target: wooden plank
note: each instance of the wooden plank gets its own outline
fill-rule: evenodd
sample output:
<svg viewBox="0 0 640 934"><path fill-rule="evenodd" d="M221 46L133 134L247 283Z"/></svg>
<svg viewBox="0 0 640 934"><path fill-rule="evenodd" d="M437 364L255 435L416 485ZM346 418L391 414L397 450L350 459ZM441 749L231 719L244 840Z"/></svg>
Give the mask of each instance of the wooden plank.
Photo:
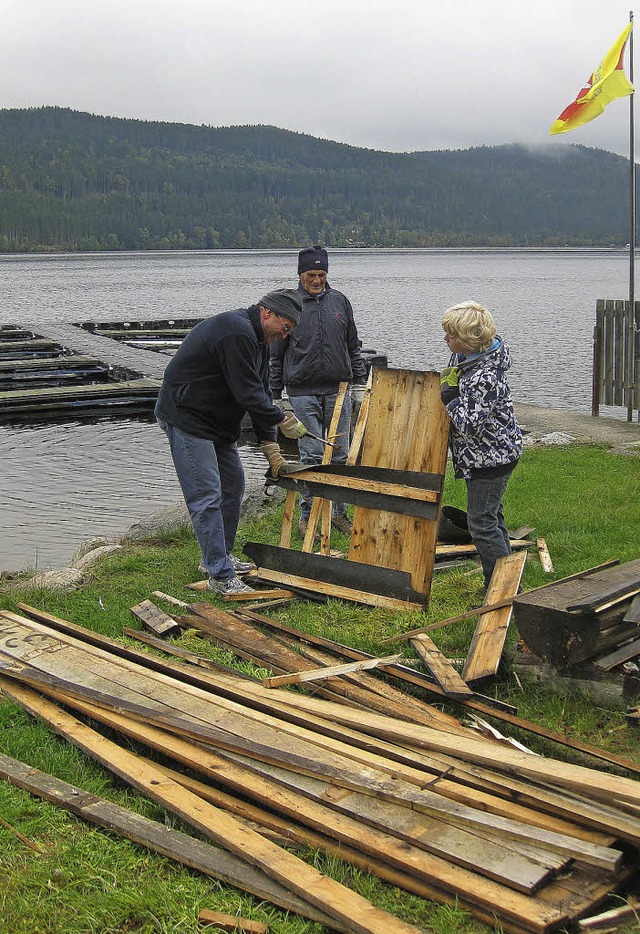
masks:
<svg viewBox="0 0 640 934"><path fill-rule="evenodd" d="M616 602L635 597L640 591L640 574L637 569L640 561L633 561L618 568L624 579L609 586L603 586L601 590L581 599L568 604L566 608L568 612L584 613L599 612Z"/></svg>
<svg viewBox="0 0 640 934"><path fill-rule="evenodd" d="M268 934L269 929L267 925L241 917L207 909L201 909L198 916L199 923L204 925L213 927L213 929L231 932L243 932L243 934Z"/></svg>
<svg viewBox="0 0 640 934"><path fill-rule="evenodd" d="M370 405L372 387L373 367L369 373L363 398L358 414L354 428L350 447L346 463L349 466L353 466L357 463L360 453L367 422Z"/></svg>
<svg viewBox="0 0 640 934"><path fill-rule="evenodd" d="M312 552L318 521L322 506L322 499L314 497L311 504L311 509L307 527L302 546L302 552ZM348 385L348 382L340 382L329 428L327 440L334 441L336 436L340 417ZM326 446L322 456L321 464L326 465L330 464L333 456L333 447ZM327 539L330 535L325 531L325 553L328 553Z"/></svg>
<svg viewBox="0 0 640 934"><path fill-rule="evenodd" d="M234 726L227 712L224 734L211 727L195 729L185 717L177 719L158 713L156 701L153 716L163 727L202 742L212 742L226 750L249 754L251 758L276 765L284 763L287 770L330 781L352 791L361 792L384 801L401 805L437 819L444 819L464 830L484 828L484 836L498 830L513 840L537 841L552 851L567 855L581 854L581 858L589 861L596 860L599 865L615 863L619 854L583 843L575 839L474 810L466 806L446 801L426 788L418 789L401 780L391 781L373 769L360 767L354 780L352 766L342 761L340 756L325 749L321 757L317 747L306 754L301 730L294 745L283 740L281 732L266 731L268 717L262 717L259 734L263 738L261 750L257 739L248 742L239 735L244 728L236 716ZM486 852L482 872L493 878L500 876L501 855ZM100 704L112 710L124 710L138 719L139 711L124 699L121 691L115 704L100 697ZM63 684L65 703L74 705L78 689ZM6 670L8 676L25 678L29 684L36 672L17 674L13 666ZM51 688L38 676L33 682L48 694ZM274 756L274 747L280 747L280 752ZM517 887L518 883L514 878L511 883ZM253 761L251 769L259 767ZM167 692L166 682L161 691Z"/></svg>
<svg viewBox="0 0 640 934"><path fill-rule="evenodd" d="M227 595L217 594L212 591L212 595L217 596L225 602L249 602L264 599L266 600L292 598L296 595L289 590L278 588L265 588L261 589L255 588L252 592L232 594ZM193 590L199 592L208 591L208 580L202 580L185 585L187 589ZM248 578L253 577L260 578L263 576L256 571Z"/></svg>
<svg viewBox="0 0 640 934"><path fill-rule="evenodd" d="M274 800L287 809L287 799L297 803L288 808L294 816L324 831L330 828L339 838L355 840L380 858L430 879L432 867L425 863L426 853L449 852L454 863L474 869L479 861L497 868L485 870L488 878L505 877L515 891L532 891L545 874L544 865L551 869L554 863L558 866L573 854L565 847L565 855L554 858L552 853L544 854L536 845L500 839L492 841L492 832L485 830L481 838L467 835L465 844L460 838L461 829L442 825L438 820L383 801L374 801L366 795L332 789L325 783L234 756L224 765L210 757L204 759L215 772L216 780L225 781L224 772L249 768L250 774L242 772L236 782L243 794L252 796L252 783L263 781L262 797L268 805ZM84 709L97 719L118 726L124 718L116 713L106 717L93 705L80 704L80 709ZM139 725L138 729L133 725L122 727L128 735L143 737L154 729ZM184 762L194 765L198 753L178 738L177 747L188 747ZM170 752L177 742L165 736L165 741L158 740L155 745L164 752ZM578 850L593 858L596 849L577 843ZM407 843L426 850L420 855L408 848ZM607 860L607 865L614 867L617 858L612 854ZM407 842L399 845L389 833L394 834ZM266 785L273 774L277 787ZM327 811L323 804L339 812L339 816ZM488 860L488 852L495 852L494 860ZM363 817L368 828L359 823ZM376 830L385 833L381 838Z"/></svg>
<svg viewBox="0 0 640 934"><path fill-rule="evenodd" d="M262 685L271 688L301 682L315 681L378 667L382 665L395 663L402 659L402 655L394 655L389 657L371 659L331 666L319 669L304 671L262 679Z"/></svg>
<svg viewBox="0 0 640 934"><path fill-rule="evenodd" d="M451 865L425 852L421 853L420 868L430 877L431 885L417 879L414 874L403 873L374 856L359 860L352 850L341 841L337 854L388 881L424 897L457 905L465 904L492 924L498 916L505 925L505 929L520 934L546 934L567 919L566 905L556 906L542 900L534 900L490 880L484 879L464 868ZM85 704L81 706L95 719L106 723L127 735L166 754L170 751L172 756L187 765L206 772L211 768L215 769L216 778L233 786L233 774L237 772L237 766L220 758L214 758L181 739L133 722L115 712L108 715L93 705ZM279 807L289 812L288 804L290 800L292 816L313 821L314 802L301 798L301 806L296 805L293 793L281 787L277 796ZM262 783L264 803L271 804L276 797L272 786L256 775L253 779L252 794ZM377 833L369 828L351 822L357 835L355 846L366 845L370 835ZM322 831L327 828L332 812L323 807L318 817ZM336 815L346 835L349 819L341 815ZM403 843L403 851L410 849Z"/></svg>
<svg viewBox="0 0 640 934"><path fill-rule="evenodd" d="M284 508L280 540L280 546L284 548L291 548L292 525L297 494L295 491L288 491L286 496Z"/></svg>
<svg viewBox="0 0 640 934"><path fill-rule="evenodd" d="M514 603L515 620L521 637L532 651L559 669L570 666L602 654L601 631L619 622L624 614L624 608L612 608L600 614L569 612L568 606L600 605L604 594L604 602L628 588L630 577L640 575L640 558L627 563L607 566L602 569L552 583L516 596ZM635 626L631 624L627 636L633 637ZM624 637L621 630L618 642Z"/></svg>
<svg viewBox="0 0 640 934"><path fill-rule="evenodd" d="M580 742L569 736L550 730L543 726L532 721L517 716L514 709L509 710L492 706L491 699L475 692L473 699L459 701L465 706L496 718L517 728L529 732L566 747L575 749L594 758L613 764L633 773L640 774L640 766L631 759L614 754L587 743ZM345 658L355 659L372 657L368 654L325 638L302 632L284 623L243 608L243 615L275 630L297 635L312 643L325 646L334 651L340 651ZM424 674L413 670L405 666L392 666L387 670L387 674L399 680L422 688L430 693L443 697L444 693L437 683L429 681ZM580 576L590 572L581 572ZM608 562L606 567L612 566Z"/></svg>
<svg viewBox="0 0 640 934"><path fill-rule="evenodd" d="M132 614L142 621L149 630L159 636L166 636L175 634L179 632L180 628L176 620L165 613L150 600L145 600L131 608Z"/></svg>
<svg viewBox="0 0 640 934"><path fill-rule="evenodd" d="M536 545L542 567L545 573L553 573L555 570L548 548L545 538L536 538Z"/></svg>
<svg viewBox="0 0 640 934"><path fill-rule="evenodd" d="M417 929L375 907L365 899L320 873L308 864L243 826L232 816L181 787L152 765L141 763L139 757L96 733L76 719L34 693L13 685L10 689L12 697L34 715L43 718L57 732L118 776L234 854L259 867L271 877L338 920L345 930L357 934L418 934Z"/></svg>
<svg viewBox="0 0 640 934"><path fill-rule="evenodd" d="M504 645L512 612L512 605L482 615L475 630L462 673L462 678L468 682L496 674ZM501 557L496 563L487 592L487 603L495 603L517 593L526 560L526 551Z"/></svg>
<svg viewBox="0 0 640 934"><path fill-rule="evenodd" d="M640 623L640 594L633 598L632 602L623 619L623 623Z"/></svg>
<svg viewBox="0 0 640 934"><path fill-rule="evenodd" d="M58 401L62 400L66 401L85 396L93 397L102 396L116 397L121 394L130 394L138 391L142 392L157 391L161 384L161 380L148 378L138 378L130 380L88 384L69 387L44 387L36 389L25 389L0 392L0 398L4 404L18 400L41 400L45 402L53 400Z"/></svg>
<svg viewBox="0 0 640 934"><path fill-rule="evenodd" d="M439 491L410 486L400 483L394 483L362 478L343 474L328 474L310 468L302 472L291 475L287 478L296 483L316 483L345 490L357 490L366 491L379 496L404 498L421 502L438 503L440 495Z"/></svg>
<svg viewBox="0 0 640 934"><path fill-rule="evenodd" d="M210 726L195 728L183 717L177 719L163 715L156 700L154 717L166 727L201 740L222 742L222 747L240 750L250 750L250 754L266 761L283 762L282 757L274 756L272 751L277 747L287 748L286 759L290 767L302 773L321 774L346 787L351 787L350 767L341 764L339 756L325 752L320 760L317 748L309 748L309 754L304 753L303 732L299 730L294 744L284 742L281 723L277 732L267 735L267 725L273 718L262 716L256 737L248 744L240 738L240 732L247 732L238 717L232 718L230 708L226 715L224 735ZM359 769L356 788L360 790L365 782L370 793L385 800L402 801L403 805L422 812L455 815L455 819L502 829L512 835L522 834L523 829L503 820L456 806L453 810L437 796L424 789L414 789L402 781L390 782L383 776L378 776L370 769ZM145 688L146 695L170 698L170 679L157 677L159 682L154 692L149 682ZM115 706L131 711L137 717L137 712L125 699L127 695L124 689L120 689ZM60 666L61 648L53 652L49 649L46 653L46 660L52 665ZM539 833L528 826L523 835L528 839L541 839ZM17 643L18 630L16 626L7 641ZM551 846L557 845L556 837L545 835L544 839ZM195 705L200 693L192 690L190 704ZM71 655L68 661L78 670L78 661ZM24 646L33 654L33 639ZM174 709L181 709L175 698L172 702ZM132 676L125 677L123 672L123 679L128 686ZM204 708L201 715L211 721L211 714L206 715ZM616 793L624 795L624 783ZM97 660L99 651L94 649L92 654ZM70 691L69 685L64 685L65 693ZM572 850L577 849L575 841L572 841ZM71 685L71 694L78 690ZM230 707L221 700L221 706ZM216 721L222 723L218 714ZM419 727L411 725L418 732ZM198 707L193 707L195 715ZM261 742L262 752L258 747Z"/></svg>
<svg viewBox="0 0 640 934"><path fill-rule="evenodd" d="M448 696L461 697L470 697L473 693L450 662L443 654L427 634L420 634L415 636L410 640L412 645L417 653L443 690Z"/></svg>
<svg viewBox="0 0 640 934"><path fill-rule="evenodd" d="M330 584L323 581L277 571L269 568L259 567L258 572L260 577L266 580L282 584L287 587L303 589L312 593L319 593L327 596L381 608L397 610L424 610L424 604L380 595L337 585Z"/></svg>
<svg viewBox="0 0 640 934"><path fill-rule="evenodd" d="M131 649L100 635L25 604L20 604L20 608L27 610L35 618L56 626L61 631L77 635L95 645L104 647L111 657L115 652L155 671L170 672L172 679L178 678L207 690L211 690L211 683L203 681L204 673L192 673L151 656ZM550 740L561 743L597 758L601 758L633 773L639 771L638 765L629 759L614 755L548 730L534 723L476 701L465 701L465 705L506 722L518 728L530 731ZM364 734L376 737L375 742L387 734L388 718L381 719L375 714L361 712L351 706L348 711L338 705L308 697L302 698L298 696L295 700L296 705L327 705L332 719L335 723L353 727L355 721ZM351 650L332 641L306 634L301 634L309 641L342 650L347 657L358 658L367 657L365 653ZM424 676L402 666L390 666L387 673L397 672L398 677L418 685L426 683ZM298 630L243 609L242 613L274 628L295 634ZM519 800L525 801L527 797L527 786L501 775L499 780L516 789ZM607 817L607 827L624 837L629 837L631 828ZM281 692L280 701L289 703L294 699L290 692ZM274 693L268 692L268 709L272 711L274 704ZM539 788L535 800L547 800L547 793ZM557 810L561 800L553 793L551 806ZM413 732L404 738L400 737L400 742L408 741L413 748ZM13 630L9 628L1 637L11 639ZM242 695L246 697L249 682L243 682ZM483 787L489 787L488 774L482 778ZM438 686L430 682L426 682L432 690L441 691ZM518 766L514 763L508 770L516 775ZM11 620L15 615L3 611L1 615ZM477 771L477 766L464 765L464 769ZM592 815L589 819L592 826L597 826L596 820ZM437 755L448 754L450 750L446 748ZM399 738L396 734L392 742L397 742ZM575 804L577 813L582 807ZM235 680L241 676L236 673Z"/></svg>
<svg viewBox="0 0 640 934"><path fill-rule="evenodd" d="M193 610L199 615L194 624L202 626L202 630L216 639L222 634L231 650L237 653L250 646L253 657L259 659L259 664L286 672L311 671L322 665L335 663L335 658L328 662L326 653L319 658L316 653L309 662L306 651L302 654L283 642L263 633L237 616L233 617L208 605L195 604ZM461 729L456 719L431 706L418 703L392 688L385 689L383 698L369 690L370 679L366 684L360 680L356 684L341 678L326 686L319 686L317 692L333 700L343 699L363 709L370 709L402 717L413 722L423 722L432 725L440 723L451 729ZM273 692L269 691L269 704L273 704Z"/></svg>
<svg viewBox="0 0 640 934"><path fill-rule="evenodd" d="M469 610L455 616L432 624L399 634L381 641L385 644L393 643L411 638L449 625L512 605L514 599L510 597L490 604L486 604Z"/></svg>
<svg viewBox="0 0 640 934"><path fill-rule="evenodd" d="M629 920L635 919L636 923L640 926L640 902L634 899L626 904L609 910L589 918L584 918L578 921L578 930L581 932L602 932L615 930L620 924L624 924Z"/></svg>
<svg viewBox="0 0 640 934"><path fill-rule="evenodd" d="M94 825L106 828L152 851L157 852L203 874L234 886L257 897L325 925L333 923L332 918L240 858L224 850L102 798L0 753L0 777L35 796L63 808L78 817Z"/></svg>
<svg viewBox="0 0 640 934"><path fill-rule="evenodd" d="M594 664L599 668L608 671L621 664L640 655L640 637L615 650L615 651L603 657L594 660Z"/></svg>
<svg viewBox="0 0 640 934"><path fill-rule="evenodd" d="M436 553L438 557L456 556L460 557L465 555L470 556L477 555L477 550L474 544L438 544L436 548ZM510 547L515 551L533 546L533 542L526 540L515 539L510 541Z"/></svg>
<svg viewBox="0 0 640 934"><path fill-rule="evenodd" d="M170 595L164 593L160 591L153 591L151 595L164 600L174 605L185 608L189 606L189 604Z"/></svg>

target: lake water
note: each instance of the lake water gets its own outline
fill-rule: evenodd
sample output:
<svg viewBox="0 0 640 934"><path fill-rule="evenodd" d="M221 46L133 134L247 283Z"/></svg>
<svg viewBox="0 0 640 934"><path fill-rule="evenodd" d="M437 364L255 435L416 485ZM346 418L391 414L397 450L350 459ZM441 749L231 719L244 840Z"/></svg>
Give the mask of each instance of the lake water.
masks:
<svg viewBox="0 0 640 934"><path fill-rule="evenodd" d="M390 366L440 370L448 358L439 321L445 308L471 298L490 308L515 360L509 381L517 401L590 412L592 333L597 298L625 298L628 291L628 255L622 251L422 250L337 250L330 253L330 282L351 298L363 346L387 354ZM119 534L139 518L181 498L163 435L151 420L105 420L19 427L0 427L2 534L0 540L0 571L29 566L43 569L65 566L76 546L87 537ZM295 285L296 251L244 251L231 252L0 256L0 324L37 326L38 322L128 321L206 316L253 303L271 288ZM241 451L248 475L261 476L266 466L260 454L249 444ZM625 417L623 409L604 409L602 413Z"/></svg>

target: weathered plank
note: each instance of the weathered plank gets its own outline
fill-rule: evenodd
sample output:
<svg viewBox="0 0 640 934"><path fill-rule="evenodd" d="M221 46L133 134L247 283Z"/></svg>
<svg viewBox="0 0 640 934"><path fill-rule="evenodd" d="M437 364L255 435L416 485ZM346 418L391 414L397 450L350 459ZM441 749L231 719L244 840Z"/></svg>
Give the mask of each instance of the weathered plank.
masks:
<svg viewBox="0 0 640 934"><path fill-rule="evenodd" d="M507 606L501 609L482 614L475 631L462 673L462 678L469 682L496 674L502 653L512 613L512 606ZM526 559L526 552L522 551L498 559L487 592L486 601L490 604L515 596L518 590Z"/></svg>
<svg viewBox="0 0 640 934"><path fill-rule="evenodd" d="M549 729L534 722L517 716L514 708L508 709L502 706L493 706L491 699L475 692L473 699L459 701L465 706L496 718L515 727L545 738L566 747L575 749L597 759L611 763L633 773L640 773L640 766L632 760L615 754ZM363 652L325 638L302 632L282 622L263 615L244 607L240 612L245 616L271 629L297 635L310 643L325 646L333 651L339 651L343 657L355 660L371 656ZM405 666L391 666L386 673L400 681L421 687L430 693L442 697L444 693L437 683L428 680L424 674L413 670ZM619 562L615 559L602 566L579 574L580 577L594 572L603 567L609 568L615 565Z"/></svg>
<svg viewBox="0 0 640 934"><path fill-rule="evenodd" d="M465 904L491 924L497 916L508 930L518 934L547 934L567 919L566 895L558 905L541 899L534 900L490 880L484 879L461 867L453 866L422 851L420 864L431 877L431 884L418 880L413 873L404 873L373 856L360 861L343 842L337 855L348 857L357 865L393 883L425 897L458 905ZM203 751L179 738L134 722L119 714L106 712L90 704L81 705L94 719L107 723L124 733L166 754L170 750L172 756L187 765L198 768L201 760L200 770L207 772L212 767L217 778L234 786L233 774L238 768L217 756L214 760ZM292 816L309 820L315 808L314 803L303 799L301 808L292 798ZM358 835L356 846L365 845L369 835L377 832L355 823ZM282 787L277 796L279 807L288 812L287 802L293 794ZM274 799L273 786L263 780L263 797L265 803L272 804ZM591 898L572 906L577 913L596 899ZM332 813L324 808L322 829L327 829L326 815ZM254 776L252 791L256 790L261 780L259 776ZM343 824L349 819L340 815Z"/></svg>
<svg viewBox="0 0 640 934"><path fill-rule="evenodd" d="M121 778L228 850L262 869L271 877L338 920L345 930L357 934L417 934L417 929L376 908L365 899L319 872L301 860L245 827L232 816L210 804L180 786L151 764L143 764L137 756L105 738L36 694L13 685L10 694L33 714L44 718L55 730Z"/></svg>
<svg viewBox="0 0 640 934"><path fill-rule="evenodd" d="M513 604L513 598L510 597L503 600L471 609L455 616L387 638L381 641L386 644L393 643L407 639L471 618L509 606Z"/></svg>
<svg viewBox="0 0 640 934"><path fill-rule="evenodd" d="M241 858L192 836L141 815L43 772L0 753L0 777L35 796L63 808L78 817L92 824L117 832L125 838L208 876L217 879L288 910L325 925L333 923L332 917L298 896Z"/></svg>
<svg viewBox="0 0 640 934"><path fill-rule="evenodd" d="M455 697L469 697L474 693L461 677L451 663L444 655L433 641L425 634L418 634L412 638L410 642L421 659L446 694Z"/></svg>
<svg viewBox="0 0 640 934"><path fill-rule="evenodd" d="M176 620L165 613L150 600L145 600L130 608L132 614L142 621L149 630L159 636L167 636L175 634L179 632L180 628Z"/></svg>
<svg viewBox="0 0 640 934"><path fill-rule="evenodd" d="M543 538L536 538L536 545L542 567L545 573L553 573L555 569L551 558L546 540Z"/></svg>
<svg viewBox="0 0 640 934"><path fill-rule="evenodd" d="M640 594L633 598L632 602L623 619L623 623L640 623Z"/></svg>
<svg viewBox="0 0 640 934"><path fill-rule="evenodd" d="M400 654L386 657L347 663L311 670L304 671L272 677L262 679L262 684L267 687L272 688L295 683L322 680L331 677L348 674L398 662L403 658Z"/></svg>

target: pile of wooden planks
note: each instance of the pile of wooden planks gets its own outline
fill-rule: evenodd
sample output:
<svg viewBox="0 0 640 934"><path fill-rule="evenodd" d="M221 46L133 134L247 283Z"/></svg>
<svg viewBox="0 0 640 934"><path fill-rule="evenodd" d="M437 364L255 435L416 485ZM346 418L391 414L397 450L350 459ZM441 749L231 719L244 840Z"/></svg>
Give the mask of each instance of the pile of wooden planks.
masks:
<svg viewBox="0 0 640 934"><path fill-rule="evenodd" d="M326 678L317 697L266 686L242 674L164 662L24 605L21 614L0 613L1 690L107 767L202 832L279 887L273 899L281 905L287 891L295 895L299 912L317 918L319 912L335 930L397 934L416 930L325 877L273 841L309 845L347 860L406 890L442 902L459 904L489 924L498 923L515 934L556 931L592 911L608 894L626 884L638 867L640 786L631 779L530 754L480 736L443 711L389 688L367 671ZM316 657L304 659L278 639L261 635L250 623L207 604L197 604L178 622L198 628L243 657L263 658L271 651L273 673L283 673L283 659L319 666L319 647L309 647ZM174 760L175 768L162 767L101 736L84 721L87 717ZM198 772L198 779L188 778L183 768Z"/></svg>

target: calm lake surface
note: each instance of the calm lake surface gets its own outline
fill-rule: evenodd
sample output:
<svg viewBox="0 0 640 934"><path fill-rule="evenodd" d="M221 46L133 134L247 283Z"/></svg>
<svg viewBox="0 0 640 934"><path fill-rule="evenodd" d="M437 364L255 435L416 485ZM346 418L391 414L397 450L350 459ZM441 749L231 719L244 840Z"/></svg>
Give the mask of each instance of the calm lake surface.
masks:
<svg viewBox="0 0 640 934"><path fill-rule="evenodd" d="M330 252L330 282L351 298L363 346L387 354L390 366L441 370L448 358L439 321L445 308L471 298L489 307L512 351L514 365L509 378L515 399L523 402L590 412L592 333L597 298L624 299L628 292L628 256L624 251L420 250L346 250ZM87 537L119 534L139 518L181 498L163 435L151 420L106 420L0 428L0 501L2 508L0 571L30 566L45 569L65 566L77 545ZM0 324L28 325L35 330L39 322L131 321L205 316L254 303L271 288L296 285L296 251L0 256ZM266 463L250 444L241 450L248 475L263 476ZM625 417L623 409L603 410L603 414Z"/></svg>

